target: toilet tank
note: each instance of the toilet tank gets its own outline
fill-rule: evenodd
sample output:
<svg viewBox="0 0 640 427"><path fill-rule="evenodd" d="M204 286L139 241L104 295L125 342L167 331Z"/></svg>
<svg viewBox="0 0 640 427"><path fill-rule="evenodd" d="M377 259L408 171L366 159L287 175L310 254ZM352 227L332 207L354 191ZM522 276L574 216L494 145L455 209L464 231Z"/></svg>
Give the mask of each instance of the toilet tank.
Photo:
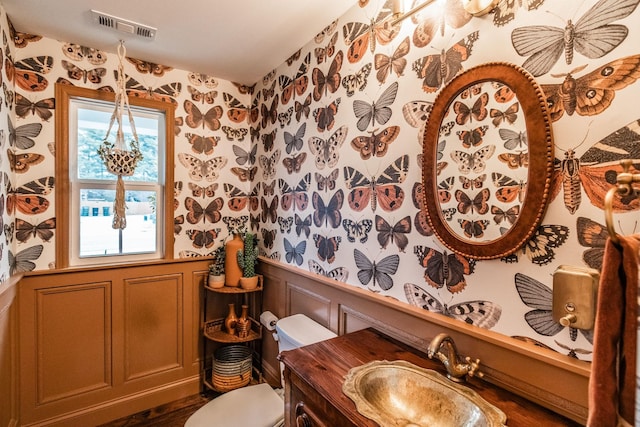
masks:
<svg viewBox="0 0 640 427"><path fill-rule="evenodd" d="M276 329L278 337L279 352L289 350L315 343L338 336L331 331L303 314L296 314L280 319L276 324Z"/></svg>

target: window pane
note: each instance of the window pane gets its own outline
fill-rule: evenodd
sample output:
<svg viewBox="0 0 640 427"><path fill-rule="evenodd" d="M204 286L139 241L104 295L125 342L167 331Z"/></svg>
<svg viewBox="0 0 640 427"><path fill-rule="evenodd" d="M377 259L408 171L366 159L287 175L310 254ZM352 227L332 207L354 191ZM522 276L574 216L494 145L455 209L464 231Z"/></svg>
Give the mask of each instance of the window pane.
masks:
<svg viewBox="0 0 640 427"><path fill-rule="evenodd" d="M112 110L100 110L79 107L78 112L78 179L94 179L115 180L115 176L108 172L97 153L98 148L103 141L111 118ZM137 165L135 173L132 177L124 177L125 180L135 181L158 182L158 134L159 126L157 117L146 117L134 112L134 121L143 158ZM124 116L122 121L126 144L133 140L133 135L131 131L128 116ZM114 123L109 136L109 141L114 143L118 123Z"/></svg>
<svg viewBox="0 0 640 427"><path fill-rule="evenodd" d="M143 159L137 163L134 175L125 178L126 229L112 229L114 210L113 206L117 176L108 172L98 153L98 148L102 145L111 121L114 105L101 100L95 100L90 97L74 97L69 100L69 141L70 227L69 239L70 247L69 265L85 265L118 262L139 261L162 258L164 254L163 244L164 218L162 210L164 193L166 129L165 118L171 108L154 108L131 106L135 127ZM128 149L133 138L127 113L121 121ZM111 129L108 139L110 143L115 143L118 124L116 120Z"/></svg>
<svg viewBox="0 0 640 427"><path fill-rule="evenodd" d="M152 253L156 251L156 191L126 191L126 197L127 210L126 214L127 226L125 230L112 229L113 211L113 203L115 196L115 190L91 189L83 189L79 191L81 196L80 211L80 257L86 257L125 254Z"/></svg>

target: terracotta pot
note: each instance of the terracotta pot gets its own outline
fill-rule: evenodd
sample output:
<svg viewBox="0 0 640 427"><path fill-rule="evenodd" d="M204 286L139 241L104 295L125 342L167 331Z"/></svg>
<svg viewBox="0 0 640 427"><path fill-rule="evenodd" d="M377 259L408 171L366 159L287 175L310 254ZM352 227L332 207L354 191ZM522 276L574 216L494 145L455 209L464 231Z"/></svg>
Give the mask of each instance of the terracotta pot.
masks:
<svg viewBox="0 0 640 427"><path fill-rule="evenodd" d="M237 321L238 319L235 312L235 304L231 303L229 305L229 311L224 323L225 327L225 329L229 334L234 335L235 335L236 331Z"/></svg>
<svg viewBox="0 0 640 427"><path fill-rule="evenodd" d="M209 274L208 281L208 287L216 289L224 287L225 283L225 275L215 275Z"/></svg>
<svg viewBox="0 0 640 427"><path fill-rule="evenodd" d="M256 289L260 283L261 286L262 284L262 276L260 275L255 275L257 276L247 277L241 277L239 281L241 289L249 290Z"/></svg>
<svg viewBox="0 0 640 427"><path fill-rule="evenodd" d="M226 286L233 287L239 287L239 280L242 276L242 271L237 261L237 253L244 248L244 243L241 234L234 234L234 238L226 243L225 256L225 280Z"/></svg>

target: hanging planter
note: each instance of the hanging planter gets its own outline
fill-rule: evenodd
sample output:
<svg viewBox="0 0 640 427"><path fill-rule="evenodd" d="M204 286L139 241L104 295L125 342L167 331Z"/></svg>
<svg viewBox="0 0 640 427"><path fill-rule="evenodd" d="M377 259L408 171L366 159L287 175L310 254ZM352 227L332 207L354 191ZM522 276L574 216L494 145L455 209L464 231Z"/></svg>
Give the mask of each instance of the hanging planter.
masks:
<svg viewBox="0 0 640 427"><path fill-rule="evenodd" d="M115 143L111 143L105 139L99 148L98 152L106 167L109 172L115 175L122 176L130 176L134 174L138 161L142 160L143 156L139 149L137 141L133 140L129 143L130 150L122 150L117 148Z"/></svg>
<svg viewBox="0 0 640 427"><path fill-rule="evenodd" d="M138 162L144 158L139 148L139 142L125 87L125 78L123 62L126 51L122 40L118 48L119 62L114 111L111 117L110 124L103 142L97 151L107 170L112 174L117 175L116 194L114 205L114 215L111 228L118 229L126 229L126 219L125 190L123 176L130 176L134 174ZM122 118L126 108L133 137L128 146L125 141L122 123ZM118 125L116 133L116 139L114 143L107 140L116 120Z"/></svg>

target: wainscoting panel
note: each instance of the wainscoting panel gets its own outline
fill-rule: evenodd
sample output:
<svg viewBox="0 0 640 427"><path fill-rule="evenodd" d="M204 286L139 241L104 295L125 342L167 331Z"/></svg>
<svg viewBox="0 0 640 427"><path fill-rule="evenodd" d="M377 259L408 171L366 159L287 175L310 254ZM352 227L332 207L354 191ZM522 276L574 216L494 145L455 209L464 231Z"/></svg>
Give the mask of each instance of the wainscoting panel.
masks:
<svg viewBox="0 0 640 427"><path fill-rule="evenodd" d="M17 335L16 330L17 326L16 317L17 313L16 292L17 288L16 284L16 280L10 278L0 286L0 397L0 426L18 426L17 418L18 414L17 401L17 375L18 371L17 362Z"/></svg>
<svg viewBox="0 0 640 427"><path fill-rule="evenodd" d="M125 310L125 381L129 381L157 373L177 368L183 366L182 341L183 318L182 313L183 302L182 297L183 291L182 276L178 274L171 274L163 276L156 276L124 280Z"/></svg>
<svg viewBox="0 0 640 427"><path fill-rule="evenodd" d="M40 405L112 386L111 363L112 346L111 341L111 282L100 282L90 284L49 288L36 290L35 294L36 302L36 341L32 351L37 360L35 374L38 384L38 395L37 404Z"/></svg>
<svg viewBox="0 0 640 427"><path fill-rule="evenodd" d="M288 281L287 286L287 304L288 308L287 312L292 314L299 313L304 313L313 320L327 327L330 325L331 313L331 300L321 295L294 283Z"/></svg>
<svg viewBox="0 0 640 427"><path fill-rule="evenodd" d="M201 361L203 341L202 338L204 319L203 313L204 289L203 284L208 277L208 270L204 272L200 271L192 271L190 285L190 294L185 301L191 301L191 322L197 329L191 338L191 357L187 359L185 363L190 364L193 369L202 369Z"/></svg>
<svg viewBox="0 0 640 427"><path fill-rule="evenodd" d="M198 259L106 267L42 271L26 274L18 284L19 376L19 426L84 426L100 424L195 394L201 390L198 343L201 339L200 310L203 282L210 259Z"/></svg>

